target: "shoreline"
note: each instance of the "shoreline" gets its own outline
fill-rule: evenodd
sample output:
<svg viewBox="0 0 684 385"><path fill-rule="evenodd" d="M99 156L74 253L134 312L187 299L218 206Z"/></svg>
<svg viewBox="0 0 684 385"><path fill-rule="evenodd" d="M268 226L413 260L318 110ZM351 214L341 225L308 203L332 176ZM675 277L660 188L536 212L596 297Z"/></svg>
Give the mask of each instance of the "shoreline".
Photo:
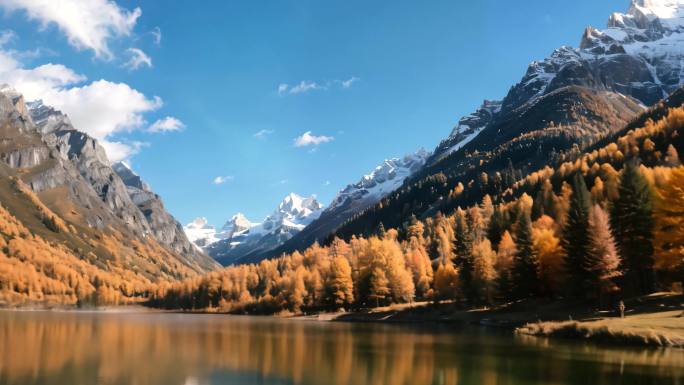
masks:
<svg viewBox="0 0 684 385"><path fill-rule="evenodd" d="M465 308L455 303L442 303L420 302L409 304L398 304L382 307L349 312L327 312L312 314L278 314L270 315L230 313L208 310L172 310L147 307L142 304L85 308L64 306L52 307L29 306L25 307L2 307L0 311L41 311L121 314L128 313L196 314L270 317L298 321L398 324L438 324L496 329L517 335L583 341L601 344L638 346L652 348L684 348L684 295L677 293L656 293L626 301L628 309L625 319L621 319L612 312L592 310L585 304L568 301L553 301L531 300L490 308Z"/></svg>

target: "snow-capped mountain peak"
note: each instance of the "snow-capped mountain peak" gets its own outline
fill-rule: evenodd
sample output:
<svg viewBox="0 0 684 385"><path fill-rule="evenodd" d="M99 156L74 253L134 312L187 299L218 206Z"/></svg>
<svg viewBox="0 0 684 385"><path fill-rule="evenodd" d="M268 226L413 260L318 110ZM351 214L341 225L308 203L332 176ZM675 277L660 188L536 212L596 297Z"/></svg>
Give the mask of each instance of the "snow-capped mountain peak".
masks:
<svg viewBox="0 0 684 385"><path fill-rule="evenodd" d="M196 246L200 249L219 240L216 236L217 233L215 227L209 224L206 218L202 217L198 217L183 227L183 229L188 239Z"/></svg>
<svg viewBox="0 0 684 385"><path fill-rule="evenodd" d="M255 253L268 251L277 247L300 231L318 217L323 210L323 206L317 201L315 196L303 197L294 193L289 193L279 204L276 210L264 219L263 223L251 223L243 213L234 214L225 224L218 233L213 226L207 224L205 218L199 218L184 227L185 231L195 244L202 248L212 256L224 264L231 264L243 257Z"/></svg>
<svg viewBox="0 0 684 385"><path fill-rule="evenodd" d="M233 237L235 234L242 233L252 228L255 224L248 220L246 216L241 213L237 213L231 217L231 219L226 222L222 228L218 238L224 239Z"/></svg>
<svg viewBox="0 0 684 385"><path fill-rule="evenodd" d="M315 196L307 197L306 198L294 193L289 193L279 205L278 212L299 218L307 217L312 213L321 209L323 206L317 201Z"/></svg>
<svg viewBox="0 0 684 385"><path fill-rule="evenodd" d="M357 183L348 185L335 196L327 210L327 212L335 210L342 206L353 204L355 206L359 205L366 206L374 203L378 201L401 186L406 178L413 174L423 166L430 153L423 148L412 154L408 154L401 158L395 158L387 159L368 174L363 176Z"/></svg>

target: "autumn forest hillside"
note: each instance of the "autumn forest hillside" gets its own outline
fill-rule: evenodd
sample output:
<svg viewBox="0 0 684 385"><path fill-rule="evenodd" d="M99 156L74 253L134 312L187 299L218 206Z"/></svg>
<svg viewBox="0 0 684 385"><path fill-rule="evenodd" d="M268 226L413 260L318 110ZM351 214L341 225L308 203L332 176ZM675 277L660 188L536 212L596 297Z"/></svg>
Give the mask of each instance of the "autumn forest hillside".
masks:
<svg viewBox="0 0 684 385"><path fill-rule="evenodd" d="M364 308L419 300L454 301L472 305L491 305L529 298L571 298L604 307L613 306L619 300L660 290L681 290L684 273L684 168L678 155L684 151L684 92L680 89L665 100L636 117L589 140L580 118L570 133L583 142L567 142L568 149L544 160L532 155L529 162L507 160L508 166L497 169L464 166L465 171L434 174L423 178L415 187L429 196L440 196L438 204L424 209L418 217L409 210L385 210L413 192L408 187L381 203L380 218L391 218L387 226L381 220L373 230L352 234L344 231L323 245L317 243L303 250L253 264L231 267L199 277L158 286L150 303L158 307L268 313ZM506 149L500 147L487 154L469 153L467 146L462 153L454 155L460 164L504 163ZM535 130L514 145L536 152ZM562 135L561 127L551 127ZM517 168L524 163L528 169Z"/></svg>

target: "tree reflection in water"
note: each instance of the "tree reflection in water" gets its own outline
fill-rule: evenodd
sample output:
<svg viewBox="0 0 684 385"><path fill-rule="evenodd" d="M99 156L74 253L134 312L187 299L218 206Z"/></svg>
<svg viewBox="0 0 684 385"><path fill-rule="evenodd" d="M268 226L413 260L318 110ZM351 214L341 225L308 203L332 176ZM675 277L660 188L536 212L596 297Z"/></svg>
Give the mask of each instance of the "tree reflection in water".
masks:
<svg viewBox="0 0 684 385"><path fill-rule="evenodd" d="M561 342L532 338L516 338L475 329L460 331L437 327L413 328L390 325L367 325L246 317L145 313L4 312L0 313L0 384L66 384L70 385L115 384L167 384L171 385L238 384L318 384L351 385L504 384L677 384L683 382L684 354L681 350L608 349L586 344Z"/></svg>

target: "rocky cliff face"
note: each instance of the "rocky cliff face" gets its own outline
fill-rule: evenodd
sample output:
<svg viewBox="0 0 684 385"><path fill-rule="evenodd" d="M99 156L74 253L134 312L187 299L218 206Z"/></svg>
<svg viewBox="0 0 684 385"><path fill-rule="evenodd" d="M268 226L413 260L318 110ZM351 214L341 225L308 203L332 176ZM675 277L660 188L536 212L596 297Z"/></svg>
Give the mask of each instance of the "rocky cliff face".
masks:
<svg viewBox="0 0 684 385"><path fill-rule="evenodd" d="M145 195L143 199L130 189L113 169L103 149L96 140L74 128L64 114L40 103L25 103L19 93L6 86L0 90L0 119L1 125L0 158L55 212L76 225L105 231L112 230L144 240L150 237L176 255L185 264L198 272L210 270L217 266L213 260L197 251L185 237L181 227L164 209L159 197L150 191L140 189Z"/></svg>
<svg viewBox="0 0 684 385"><path fill-rule="evenodd" d="M186 256L201 264L206 263L206 256L191 243L185 233L182 226L171 214L167 212L160 197L135 173L130 168L126 163L118 162L112 168L125 184L127 193L132 201L143 214L146 220L152 235L162 244L170 248L175 252Z"/></svg>

